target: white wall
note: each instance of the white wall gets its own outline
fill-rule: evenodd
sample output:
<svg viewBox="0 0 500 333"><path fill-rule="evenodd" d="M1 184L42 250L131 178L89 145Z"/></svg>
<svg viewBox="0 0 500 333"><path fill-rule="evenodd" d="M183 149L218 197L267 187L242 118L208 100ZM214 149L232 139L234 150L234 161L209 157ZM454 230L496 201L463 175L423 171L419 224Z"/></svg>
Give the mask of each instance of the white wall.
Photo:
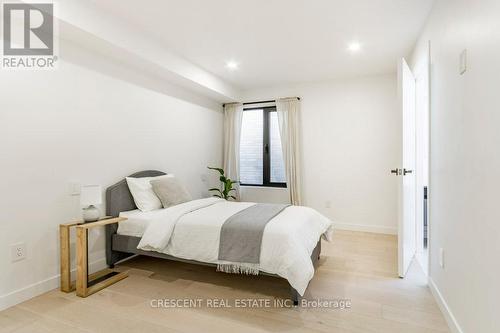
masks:
<svg viewBox="0 0 500 333"><path fill-rule="evenodd" d="M329 217L340 227L358 230L392 233L397 231L397 178L390 175L390 169L400 165L400 117L397 106L397 95L396 76L392 74L347 80L298 85L287 87L275 87L245 92L245 101L256 101L288 96L300 96L302 101L301 135L302 141L304 203L320 211ZM268 190L252 189L250 193L242 193L243 200L286 200L287 195L277 196L276 191L286 190L272 189Z"/></svg>
<svg viewBox="0 0 500 333"><path fill-rule="evenodd" d="M431 287L445 309L454 331L487 333L499 332L498 308L500 265L500 212L499 208L500 162L499 146L500 142L500 61L500 2L496 0L439 0L434 8L413 55L413 63L415 67L425 51L426 41L431 40L431 155L430 178L430 226L431 248L430 267ZM468 71L463 75L459 75L459 54L467 48L468 60ZM444 248L444 269L439 266L439 248Z"/></svg>
<svg viewBox="0 0 500 333"><path fill-rule="evenodd" d="M141 71L87 51L67 42L61 42L62 61L56 71L2 71L0 78L0 151L2 176L0 182L2 208L0 212L0 309L58 285L59 263L58 225L80 216L79 197L69 196L69 182L74 181L83 184L101 184L103 189L133 172L146 169L156 169L176 174L185 183L194 197L204 196L209 185L203 182L200 175L208 173L206 165L221 165L222 149L222 115L219 105L208 100L194 105L189 99L190 93L172 87L172 93L186 97L187 101L171 97L168 83L143 76ZM103 231L91 234L90 259L96 268L104 266L104 246ZM10 245L19 242L27 242L27 259L16 263L10 262Z"/></svg>

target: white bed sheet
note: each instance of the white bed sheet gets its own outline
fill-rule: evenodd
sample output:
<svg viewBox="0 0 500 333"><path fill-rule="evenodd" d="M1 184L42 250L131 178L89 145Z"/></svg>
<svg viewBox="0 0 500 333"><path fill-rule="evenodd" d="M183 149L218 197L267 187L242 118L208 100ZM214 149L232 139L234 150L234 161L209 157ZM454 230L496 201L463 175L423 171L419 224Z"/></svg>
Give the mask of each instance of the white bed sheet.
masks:
<svg viewBox="0 0 500 333"><path fill-rule="evenodd" d="M117 233L121 235L138 237L142 237L149 224L157 219L163 218L167 212L165 209L159 209L147 212L143 212L138 209L136 210L122 212L118 215L121 217L126 217L127 220L119 223L118 226Z"/></svg>
<svg viewBox="0 0 500 333"><path fill-rule="evenodd" d="M130 219L119 224L118 234L138 237L142 237L141 242L138 247L144 250L151 250L186 259L217 264L221 225L232 215L254 204L255 203L216 201L212 199L200 199L176 206L149 212L131 211L119 214ZM302 295L314 274L314 268L310 259L311 254L319 238L323 233L327 240L331 240L332 222L311 208L295 206L290 206L275 217L268 223L263 235L260 265L260 270L281 276L287 279L294 288ZM141 247L142 242L149 245Z"/></svg>

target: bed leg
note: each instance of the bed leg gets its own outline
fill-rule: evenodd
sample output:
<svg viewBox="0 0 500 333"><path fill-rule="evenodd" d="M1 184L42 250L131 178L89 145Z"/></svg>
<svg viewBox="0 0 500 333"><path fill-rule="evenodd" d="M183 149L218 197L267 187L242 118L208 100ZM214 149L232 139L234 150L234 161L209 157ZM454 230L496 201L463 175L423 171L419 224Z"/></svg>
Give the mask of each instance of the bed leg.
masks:
<svg viewBox="0 0 500 333"><path fill-rule="evenodd" d="M292 287L290 287L291 295L291 300L293 301L293 305L296 306L298 306L301 298L300 294Z"/></svg>

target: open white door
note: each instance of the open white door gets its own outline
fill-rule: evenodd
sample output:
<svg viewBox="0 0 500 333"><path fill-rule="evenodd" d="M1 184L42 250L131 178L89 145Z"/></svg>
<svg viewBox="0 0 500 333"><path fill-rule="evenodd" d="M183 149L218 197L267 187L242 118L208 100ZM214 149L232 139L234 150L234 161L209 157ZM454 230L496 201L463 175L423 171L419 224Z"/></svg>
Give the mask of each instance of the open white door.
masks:
<svg viewBox="0 0 500 333"><path fill-rule="evenodd" d="M398 241L398 273L400 277L404 277L415 255L416 249L416 187L415 176L416 152L416 85L415 78L405 60L401 59L398 69L399 93L399 99L402 112L402 169L395 171L399 179L399 208Z"/></svg>

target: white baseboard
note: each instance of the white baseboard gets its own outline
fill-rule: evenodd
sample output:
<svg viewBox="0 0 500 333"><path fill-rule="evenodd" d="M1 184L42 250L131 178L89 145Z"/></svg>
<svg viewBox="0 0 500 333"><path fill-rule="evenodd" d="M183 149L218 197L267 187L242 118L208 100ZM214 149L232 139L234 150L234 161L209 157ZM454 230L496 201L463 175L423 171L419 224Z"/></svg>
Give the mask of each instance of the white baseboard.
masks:
<svg viewBox="0 0 500 333"><path fill-rule="evenodd" d="M59 287L60 283L60 274L49 278L32 284L27 286L4 295L0 296L0 311L1 311L20 303ZM89 263L89 270L93 272L101 270L107 267L105 258ZM72 273L76 272L75 268Z"/></svg>
<svg viewBox="0 0 500 333"><path fill-rule="evenodd" d="M334 222L334 227L341 230L359 231L386 234L396 235L397 233L397 228L381 226L363 225L358 224L340 223Z"/></svg>
<svg viewBox="0 0 500 333"><path fill-rule="evenodd" d="M431 278L429 276L428 280L428 284L430 288L431 292L435 299L439 307L445 318L452 333L463 333L463 331L460 327L457 321L447 304L439 290Z"/></svg>

